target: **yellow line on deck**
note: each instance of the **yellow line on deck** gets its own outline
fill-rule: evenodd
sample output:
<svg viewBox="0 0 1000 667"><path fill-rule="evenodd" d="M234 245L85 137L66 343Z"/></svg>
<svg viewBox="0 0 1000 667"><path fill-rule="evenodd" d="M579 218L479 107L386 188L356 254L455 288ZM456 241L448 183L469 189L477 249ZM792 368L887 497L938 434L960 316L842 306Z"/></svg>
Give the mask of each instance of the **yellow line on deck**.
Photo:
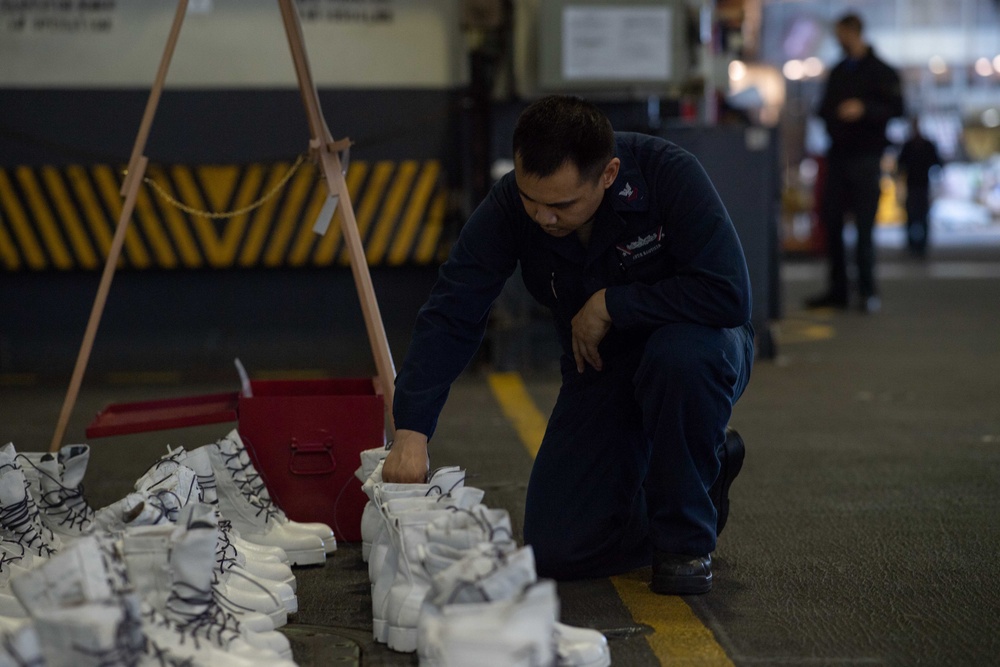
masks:
<svg viewBox="0 0 1000 667"><path fill-rule="evenodd" d="M694 667L733 667L733 663L708 629L680 597L656 595L649 590L645 570L640 574L632 573L611 578L620 598L631 613L636 622L650 626L655 631L646 637L655 655L663 665L682 665Z"/></svg>
<svg viewBox="0 0 1000 667"><path fill-rule="evenodd" d="M732 663L707 627L701 622L681 597L663 596L652 593L648 588L645 572L628 574L611 578L619 596L632 615L635 621L652 627L654 632L646 638L656 658L664 665L686 665L702 667L734 667ZM489 375L488 381L493 393L503 412L513 425L527 451L534 458L538 452L546 426L546 420L535 404L518 373L494 373Z"/></svg>

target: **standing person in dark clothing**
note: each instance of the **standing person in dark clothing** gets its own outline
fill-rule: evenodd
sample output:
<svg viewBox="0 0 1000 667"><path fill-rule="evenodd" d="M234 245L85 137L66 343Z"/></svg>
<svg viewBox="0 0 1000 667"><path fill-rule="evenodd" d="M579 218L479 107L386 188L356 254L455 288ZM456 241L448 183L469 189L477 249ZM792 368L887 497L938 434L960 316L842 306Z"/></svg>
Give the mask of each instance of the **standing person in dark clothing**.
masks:
<svg viewBox="0 0 1000 667"><path fill-rule="evenodd" d="M512 137L516 168L499 180L465 225L417 319L410 349L397 377L394 403L395 439L382 471L384 481L421 482L429 469L428 444L451 385L472 358L484 335L491 306L518 262L527 291L552 312L562 350L562 386L532 470L525 503L524 540L533 547L539 575L560 579L606 576L653 564L652 590L665 594L702 594L712 587L711 554L728 515L728 489L744 461L742 438L727 426L734 405L748 382L753 356L749 276L742 248L730 218L705 172L692 155L664 139L632 133L616 133L599 109L579 98L555 96L536 101L521 114Z"/></svg>
<svg viewBox="0 0 1000 667"><path fill-rule="evenodd" d="M875 256L872 233L880 195L881 157L888 143L885 133L888 120L904 114L899 75L878 57L863 38L863 23L856 14L848 14L838 21L835 28L836 36L846 56L830 73L818 113L825 122L831 143L827 156L827 177L821 203L821 218L826 228L828 241L829 281L827 292L807 301L807 307L831 307L846 308L849 304L849 291L843 234L845 214L853 212L857 235L858 288L863 312L876 312L880 306L874 276Z"/></svg>
<svg viewBox="0 0 1000 667"><path fill-rule="evenodd" d="M911 125L911 135L903 145L897 160L897 170L906 176L906 191L905 206L907 218L907 228L908 250L916 257L925 257L929 234L930 185L929 174L931 169L942 162L935 145L921 133L918 117L913 117Z"/></svg>

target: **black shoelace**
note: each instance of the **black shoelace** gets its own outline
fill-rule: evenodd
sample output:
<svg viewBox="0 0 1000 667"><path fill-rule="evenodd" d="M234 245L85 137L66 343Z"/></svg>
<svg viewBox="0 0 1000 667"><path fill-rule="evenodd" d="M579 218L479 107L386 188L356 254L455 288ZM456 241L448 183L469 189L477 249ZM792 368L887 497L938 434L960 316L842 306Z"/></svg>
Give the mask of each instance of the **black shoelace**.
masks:
<svg viewBox="0 0 1000 667"><path fill-rule="evenodd" d="M253 471L252 476L259 480L259 477L248 458L245 464L241 459L238 447L234 453L227 453L220 444L218 446L228 472L241 494L256 511L256 517L263 515L265 524L269 523L277 514L277 509L269 497L267 501L263 500L256 492L256 486L246 473L248 469Z"/></svg>
<svg viewBox="0 0 1000 667"><path fill-rule="evenodd" d="M231 540L229 534L231 527L231 522L228 520L221 520L218 522L219 528L219 537L216 550L216 562L218 571L221 575L237 564L238 550Z"/></svg>
<svg viewBox="0 0 1000 667"><path fill-rule="evenodd" d="M39 528L38 511L32 500L27 487L27 482L24 482L24 498L0 509L0 524L10 532L14 539L24 547L41 556L52 556L56 550L49 546L53 540L46 540ZM15 464L8 464L0 467L0 475L6 473L8 469L14 469L21 473Z"/></svg>
<svg viewBox="0 0 1000 667"><path fill-rule="evenodd" d="M39 480L39 496L38 503L44 514L74 532L84 533L90 530L95 512L89 505L84 497L84 489L82 483L75 488L65 487L61 479L42 469L27 457L19 454L16 459L23 464L31 465L37 475L46 477L57 487L47 492L43 492L41 480Z"/></svg>

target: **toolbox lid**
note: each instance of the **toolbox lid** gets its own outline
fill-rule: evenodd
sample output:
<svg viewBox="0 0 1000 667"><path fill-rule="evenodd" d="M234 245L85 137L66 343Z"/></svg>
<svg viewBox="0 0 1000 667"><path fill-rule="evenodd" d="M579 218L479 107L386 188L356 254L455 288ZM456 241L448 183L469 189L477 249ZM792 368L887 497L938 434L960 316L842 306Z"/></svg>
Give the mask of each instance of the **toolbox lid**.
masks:
<svg viewBox="0 0 1000 667"><path fill-rule="evenodd" d="M187 397L125 403L111 404L99 411L85 432L88 439L237 421L241 396L239 391ZM243 396L243 400L262 401L312 396L361 396L382 398L378 383L372 377L362 378L296 379L286 380L255 380L250 382L252 398Z"/></svg>
<svg viewBox="0 0 1000 667"><path fill-rule="evenodd" d="M178 398L127 403L111 404L98 412L86 431L87 438L94 438L236 421L239 392L231 392Z"/></svg>

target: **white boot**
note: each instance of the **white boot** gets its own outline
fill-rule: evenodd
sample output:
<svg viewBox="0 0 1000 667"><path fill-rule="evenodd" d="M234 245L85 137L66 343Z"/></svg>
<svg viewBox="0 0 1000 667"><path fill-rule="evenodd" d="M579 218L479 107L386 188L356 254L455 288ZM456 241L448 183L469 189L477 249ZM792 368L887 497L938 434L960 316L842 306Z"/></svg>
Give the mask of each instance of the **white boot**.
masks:
<svg viewBox="0 0 1000 667"><path fill-rule="evenodd" d="M52 555L61 548L62 544L58 537L42 523L38 508L28 490L28 485L22 470L16 458L16 452L11 442L0 448L0 528L4 529L12 540L18 542L23 548L34 556L45 558Z"/></svg>
<svg viewBox="0 0 1000 667"><path fill-rule="evenodd" d="M485 492L472 487L461 487L449 495L411 498L399 498L380 503L383 520L386 526L385 533L388 544L381 567L375 574L372 581L373 639L386 644L389 640L389 596L398 577L403 577L408 583L409 569L407 557L403 552L400 537L400 517L407 516L406 524L410 532L414 534L436 517L457 510L467 510L479 503ZM376 543L369 565L373 565L377 558ZM402 638L397 644L404 645Z"/></svg>
<svg viewBox="0 0 1000 667"><path fill-rule="evenodd" d="M217 513L219 528L219 539L216 549L216 569L219 574L223 574L231 568L237 566L248 573L267 582L280 583L286 585L293 594L297 587L297 580L289 565L274 556L266 555L255 552L242 550L237 546L229 529L230 522L221 518L221 514Z"/></svg>
<svg viewBox="0 0 1000 667"><path fill-rule="evenodd" d="M219 508L223 515L232 522L241 537L246 541L270 547L280 547L287 555L292 565L305 565L325 563L326 553L323 540L315 535L300 533L288 528L276 518L276 507L271 503L265 503L246 486L240 487L227 465L227 460L218 445L207 445L207 449L215 474Z"/></svg>
<svg viewBox="0 0 1000 667"><path fill-rule="evenodd" d="M558 602L554 582L546 580L530 586L512 598L496 602L472 603L431 608L421 622L425 628L428 639L427 653L420 656L420 666L448 667L474 664L478 667L529 667L554 665L556 658L552 637L554 623L552 619L558 615Z"/></svg>
<svg viewBox="0 0 1000 667"><path fill-rule="evenodd" d="M362 539L362 560L368 563L371 550L372 540L379 524L378 511L373 501L374 488L383 484L381 475L384 459L379 459L375 463L373 468L362 481L362 490L366 495L368 499L363 509L360 527ZM364 458L362 458L362 465L359 471L365 470Z"/></svg>
<svg viewBox="0 0 1000 667"><path fill-rule="evenodd" d="M456 505L448 511L438 513L428 522L414 526L410 518L420 513L403 513L398 515L393 536L394 546L399 549L395 578L388 596L385 609L388 625L387 642L390 648L403 652L413 652L418 648L417 625L423 603L431 587L429 570L422 563L425 548L431 540L460 549L487 542L498 541L509 549L515 546L510 538L510 518L506 510L499 509L493 510L479 504L470 509ZM394 503L401 501L393 501L388 504L391 512Z"/></svg>
<svg viewBox="0 0 1000 667"><path fill-rule="evenodd" d="M219 542L217 546L217 560L220 574L224 574L232 565L239 565L255 576L289 585L293 594L296 586L294 575L287 565L287 555L283 550L279 550L280 556L263 555L260 551L239 547L230 521L222 517L218 507L217 482L208 451L206 447L201 447L188 453L181 448L168 451L167 457L192 470L195 474L201 493L201 498L203 502L216 508L219 530Z"/></svg>
<svg viewBox="0 0 1000 667"><path fill-rule="evenodd" d="M0 635L0 667L40 667L45 664L45 658L42 653L38 635L33 624L26 621L19 621L9 624L5 623Z"/></svg>
<svg viewBox="0 0 1000 667"><path fill-rule="evenodd" d="M0 592L0 617L8 619L27 619L29 615L17 598L13 595L7 592Z"/></svg>
<svg viewBox="0 0 1000 667"><path fill-rule="evenodd" d="M245 606L236 605L212 587L212 563L199 558L192 562L190 546L204 546L204 542L191 539L192 544L180 543L181 555L172 554L174 531L180 531L179 537L184 538L185 527L167 524L160 526L137 527L122 534L122 549L129 576L140 596L181 631L208 635L210 640L217 635L231 636L222 630L239 629L249 640L253 634L263 634L265 645L273 637L274 622L267 613ZM201 532L205 540L204 531L196 528L195 533ZM172 564L184 565L175 569Z"/></svg>
<svg viewBox="0 0 1000 667"><path fill-rule="evenodd" d="M33 618L33 625L37 633L46 667L102 667L108 665L138 665L143 661L147 640L144 634L137 600L109 599L101 602L87 602L78 605L39 610Z"/></svg>
<svg viewBox="0 0 1000 667"><path fill-rule="evenodd" d="M375 475L363 486L363 490L371 499L364 509L361 526L363 559L366 551L365 544L367 539L369 571L372 581L381 569L388 543L388 538L384 533L385 526L381 514L381 504L395 498L433 496L437 496L456 491L464 486L465 471L456 466L452 466L438 469L432 473L428 482L423 484L403 484L375 482Z"/></svg>
<svg viewBox="0 0 1000 667"><path fill-rule="evenodd" d="M135 483L136 491L113 503L96 511L93 521L96 532L119 533L130 527L158 525L176 523L180 510L187 504L198 501L203 495L195 472L168 457L152 465Z"/></svg>
<svg viewBox="0 0 1000 667"><path fill-rule="evenodd" d="M465 512L458 512L436 518L427 528L429 541L450 546L459 549L469 549L480 543L486 542L503 545L508 551L516 548L513 536L511 520L507 510L500 508L490 508L480 504Z"/></svg>
<svg viewBox="0 0 1000 667"><path fill-rule="evenodd" d="M253 464L244 443L235 429L217 443L234 480L244 489L254 494L265 504L269 504L277 521L292 532L313 535L323 540L325 553L329 555L337 550L337 542L332 528L326 524L318 522L300 522L292 520L274 502L263 480Z"/></svg>
<svg viewBox="0 0 1000 667"><path fill-rule="evenodd" d="M230 616L221 611L226 607L220 603L221 599L233 600L237 598L237 589L220 581L213 569L217 539L217 522L215 510L206 504L194 503L183 510L178 524L170 535L169 567L172 575L172 587L164 608L165 614L183 628L187 624L204 624L207 616L221 620L220 631L241 631L241 615ZM279 600L264 587L240 592L246 607L267 615L276 627L285 623L287 616ZM276 632L254 632L244 631L243 636L255 649L270 649L285 657L291 657L288 639Z"/></svg>
<svg viewBox="0 0 1000 667"><path fill-rule="evenodd" d="M259 591L273 598L277 598L285 609L285 616L298 612L298 605L296 593L290 585L277 581L272 581L256 576L243 567L234 564L223 573L215 572L215 584L217 588L221 586L226 591L232 591L238 589L255 593Z"/></svg>
<svg viewBox="0 0 1000 667"><path fill-rule="evenodd" d="M463 509L469 509L479 503L483 497L484 491L471 487L459 487L447 495L426 495L418 492L412 493L412 487L421 485L387 485L377 490L374 506L378 507L380 527L374 534L371 552L368 563L370 580L373 584L383 577L387 569L391 571L395 569L395 564L386 564L394 547L389 532L391 521L387 519L390 514L395 514L416 509L439 509L451 507L459 507ZM397 490L392 486L405 487Z"/></svg>
<svg viewBox="0 0 1000 667"><path fill-rule="evenodd" d="M286 552L278 547L266 548L242 540L228 519L223 518L220 512L219 521L221 551L217 549L217 554L222 560L233 558L236 563L244 567L249 571L264 578L288 584L292 589L296 591L296 579L290 567Z"/></svg>
<svg viewBox="0 0 1000 667"><path fill-rule="evenodd" d="M245 611L264 613L271 619L272 629L287 623L288 606L297 609L297 599L290 587L279 582L262 582L235 565L222 572L216 569L218 537L218 512L211 506L201 503L195 503L182 510L178 527L171 535L171 560L180 563L180 555L186 558L199 567L203 564L208 564L209 574L214 596L222 607L235 613L239 619ZM212 545L212 554L207 553L209 535L216 540ZM180 547L178 543L183 538L186 552L179 555ZM181 529L181 525L187 525L186 532ZM200 568L197 572L199 577L203 577Z"/></svg>
<svg viewBox="0 0 1000 667"><path fill-rule="evenodd" d="M424 567L431 573L433 594L428 596L418 624L418 651L421 655L421 664L434 664L433 651L433 619L440 616L440 608L455 605L496 602L512 598L537 581L533 552L530 546L510 551L501 546L482 544L448 564L448 560L463 552L456 549L429 542L423 554ZM557 615L553 619L553 639L556 650L558 667L607 667L611 664L610 651L605 636L596 630L574 627L559 623Z"/></svg>
<svg viewBox="0 0 1000 667"><path fill-rule="evenodd" d="M37 503L43 523L64 541L85 535L93 530L94 511L84 498L83 481L89 459L90 449L84 444L62 446L56 457L50 453L20 452L17 457L28 482L30 493Z"/></svg>
<svg viewBox="0 0 1000 667"><path fill-rule="evenodd" d="M378 466L387 456L390 450L385 447L380 447L371 449L360 451L360 467L354 472L355 476L362 484L370 478Z"/></svg>

